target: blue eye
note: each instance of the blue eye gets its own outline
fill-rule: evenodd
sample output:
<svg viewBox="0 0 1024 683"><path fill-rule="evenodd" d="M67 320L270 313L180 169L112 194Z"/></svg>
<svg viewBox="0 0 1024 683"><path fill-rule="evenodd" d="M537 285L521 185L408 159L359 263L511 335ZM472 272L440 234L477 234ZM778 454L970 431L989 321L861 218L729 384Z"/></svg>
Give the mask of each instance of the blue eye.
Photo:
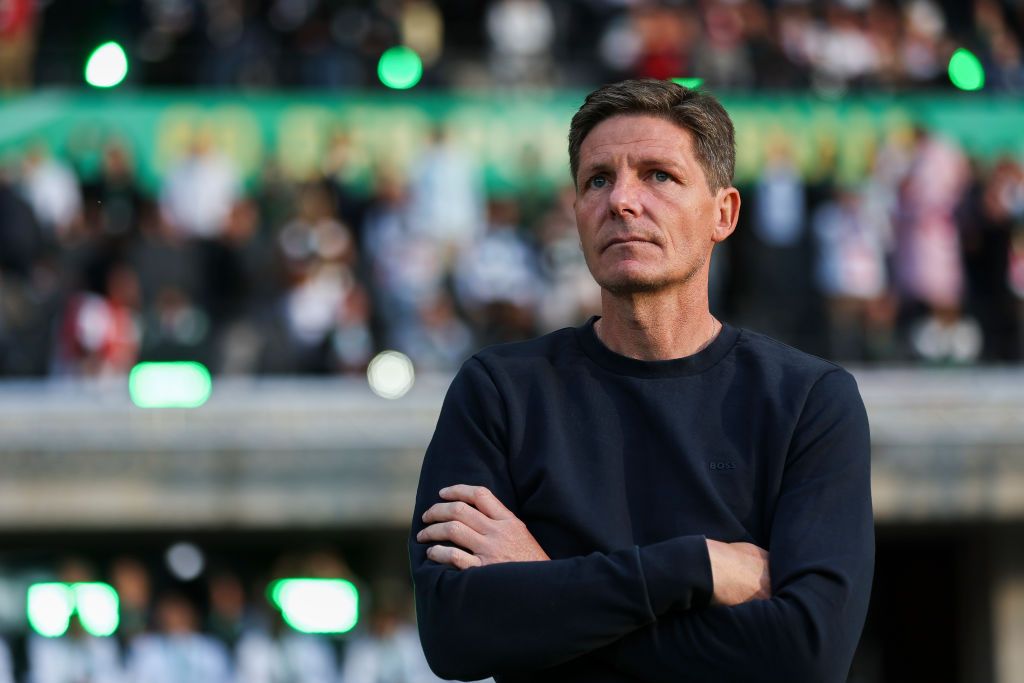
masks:
<svg viewBox="0 0 1024 683"><path fill-rule="evenodd" d="M655 179L659 182L666 182L670 179L670 175L663 171L655 171L653 175Z"/></svg>
<svg viewBox="0 0 1024 683"><path fill-rule="evenodd" d="M607 179L603 176L596 176L590 180L590 186L596 189L604 187L607 183Z"/></svg>

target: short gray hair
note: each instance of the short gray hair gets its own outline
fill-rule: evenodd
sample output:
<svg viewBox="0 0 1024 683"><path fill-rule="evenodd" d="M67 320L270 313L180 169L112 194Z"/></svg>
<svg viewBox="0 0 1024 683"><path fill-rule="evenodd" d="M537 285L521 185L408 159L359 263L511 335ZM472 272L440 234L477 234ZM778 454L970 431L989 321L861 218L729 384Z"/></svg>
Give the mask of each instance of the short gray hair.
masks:
<svg viewBox="0 0 1024 683"><path fill-rule="evenodd" d="M689 131L693 138L695 154L712 192L731 186L735 167L735 135L733 123L725 109L715 97L703 91L687 88L672 82L653 79L635 79L603 86L590 93L572 119L569 132L569 146L570 168L574 185L577 181L580 150L585 137L602 121L618 115L649 115L663 118Z"/></svg>

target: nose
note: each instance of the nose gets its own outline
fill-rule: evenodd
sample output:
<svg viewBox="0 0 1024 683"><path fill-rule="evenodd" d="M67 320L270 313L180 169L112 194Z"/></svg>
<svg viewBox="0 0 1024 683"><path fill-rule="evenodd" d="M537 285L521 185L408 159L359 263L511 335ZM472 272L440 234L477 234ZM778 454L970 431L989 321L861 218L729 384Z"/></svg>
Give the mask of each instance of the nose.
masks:
<svg viewBox="0 0 1024 683"><path fill-rule="evenodd" d="M614 186L608 196L610 213L615 217L624 217L628 215L634 218L639 217L642 212L642 204L640 200L641 187L636 178L624 174L615 180Z"/></svg>

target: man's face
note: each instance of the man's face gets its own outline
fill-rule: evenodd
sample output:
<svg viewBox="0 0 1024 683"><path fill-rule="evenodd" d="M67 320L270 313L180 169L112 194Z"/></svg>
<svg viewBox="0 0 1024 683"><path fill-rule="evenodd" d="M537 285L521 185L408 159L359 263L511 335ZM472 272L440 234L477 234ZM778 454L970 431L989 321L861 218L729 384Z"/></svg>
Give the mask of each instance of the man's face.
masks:
<svg viewBox="0 0 1024 683"><path fill-rule="evenodd" d="M690 132L665 119L647 115L621 115L604 120L592 129L581 145L574 208L583 251L589 269L600 286L613 293L651 292L686 283L704 270L714 243L725 239L734 229L740 201L736 189L728 188L712 193L694 151Z"/></svg>

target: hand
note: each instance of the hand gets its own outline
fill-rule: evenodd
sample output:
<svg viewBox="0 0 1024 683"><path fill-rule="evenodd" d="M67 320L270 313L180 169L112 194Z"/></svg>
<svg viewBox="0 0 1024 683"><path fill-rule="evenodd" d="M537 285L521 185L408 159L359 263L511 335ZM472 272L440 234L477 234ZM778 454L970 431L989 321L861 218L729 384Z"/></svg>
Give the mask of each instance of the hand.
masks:
<svg viewBox="0 0 1024 683"><path fill-rule="evenodd" d="M771 587L769 571L769 552L751 543L726 543L708 539L707 543L713 578L713 589L712 604L734 606L754 600L770 599L771 595Z"/></svg>
<svg viewBox="0 0 1024 683"><path fill-rule="evenodd" d="M524 523L517 518L485 487L459 484L442 489L439 496L448 502L432 505L421 518L428 525L418 533L416 539L420 542L445 541L453 543L460 548L437 545L427 548L427 557L436 562L462 569L512 561L541 561L550 559L528 530Z"/></svg>

